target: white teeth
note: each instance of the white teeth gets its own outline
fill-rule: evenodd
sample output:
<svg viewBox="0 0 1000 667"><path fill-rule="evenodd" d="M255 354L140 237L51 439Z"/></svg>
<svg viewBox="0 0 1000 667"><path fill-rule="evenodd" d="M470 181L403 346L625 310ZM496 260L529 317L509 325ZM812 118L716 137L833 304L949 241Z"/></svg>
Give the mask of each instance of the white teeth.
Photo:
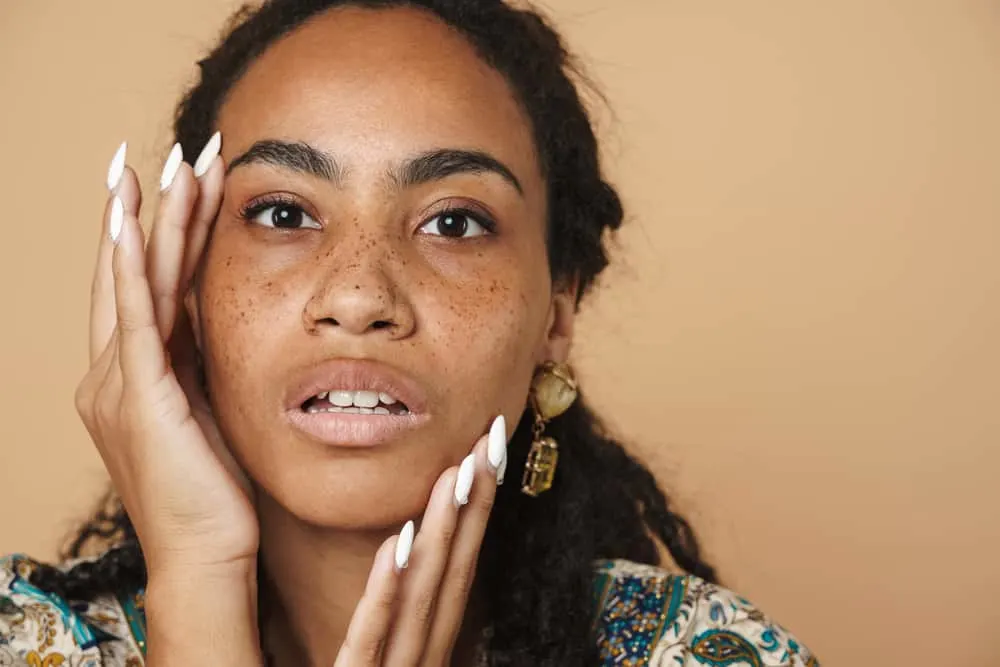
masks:
<svg viewBox="0 0 1000 667"><path fill-rule="evenodd" d="M346 391L331 391L328 395L329 402L336 406L345 407L351 407L354 403L354 392Z"/></svg>
<svg viewBox="0 0 1000 667"><path fill-rule="evenodd" d="M344 408L336 406L332 406L330 407L325 409L326 412L335 413L340 413L344 411Z"/></svg>
<svg viewBox="0 0 1000 667"><path fill-rule="evenodd" d="M374 408L374 414L383 415L389 415L390 411L386 408L381 406L379 407Z"/></svg>
<svg viewBox="0 0 1000 667"><path fill-rule="evenodd" d="M365 414L367 415L374 414L374 410L371 408L363 407L359 407L358 410L360 414Z"/></svg>
<svg viewBox="0 0 1000 667"><path fill-rule="evenodd" d="M360 412L361 408L353 407L347 407L342 410L343 413L348 414L360 414Z"/></svg>
<svg viewBox="0 0 1000 667"><path fill-rule="evenodd" d="M386 393L363 390L333 390L319 393L314 397L318 400L326 400L333 405L341 407L377 408L380 404L391 405L398 403L397 399Z"/></svg>
<svg viewBox="0 0 1000 667"><path fill-rule="evenodd" d="M378 393L370 391L356 391L354 394L354 405L363 408L375 408L379 403L379 397Z"/></svg>

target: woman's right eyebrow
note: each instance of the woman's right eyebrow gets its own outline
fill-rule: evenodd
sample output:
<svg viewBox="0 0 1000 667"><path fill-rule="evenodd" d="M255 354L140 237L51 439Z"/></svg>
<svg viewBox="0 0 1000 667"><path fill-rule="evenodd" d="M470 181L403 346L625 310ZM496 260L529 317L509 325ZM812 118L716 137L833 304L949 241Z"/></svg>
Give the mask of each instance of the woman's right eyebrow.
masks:
<svg viewBox="0 0 1000 667"><path fill-rule="evenodd" d="M304 142L289 142L277 140L262 140L253 144L251 148L233 160L227 167L227 175L238 167L258 163L266 164L286 168L333 182L337 186L343 185L344 173L333 157L322 151Z"/></svg>
<svg viewBox="0 0 1000 667"><path fill-rule="evenodd" d="M486 151L451 148L443 148L425 152L392 167L387 174L387 184L397 187L408 187L442 179L455 174L491 173L500 177L520 195L524 194L522 185L511 169ZM252 164L267 164L295 171L331 182L338 187L343 187L346 171L333 156L305 142L290 142L270 139L256 142L245 152L230 162L226 174L241 166Z"/></svg>

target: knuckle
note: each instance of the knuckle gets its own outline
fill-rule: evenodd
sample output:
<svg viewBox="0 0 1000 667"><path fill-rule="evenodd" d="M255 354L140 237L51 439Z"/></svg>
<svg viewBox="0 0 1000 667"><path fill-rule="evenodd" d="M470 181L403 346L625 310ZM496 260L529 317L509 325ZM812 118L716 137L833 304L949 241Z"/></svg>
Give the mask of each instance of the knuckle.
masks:
<svg viewBox="0 0 1000 667"><path fill-rule="evenodd" d="M462 600L467 599L472 589L474 578L474 569L470 566L464 566L458 568L452 575L454 590L457 596Z"/></svg>
<svg viewBox="0 0 1000 667"><path fill-rule="evenodd" d="M493 507L495 501L496 493L494 489L489 489L478 495L472 499L473 505L481 512L485 514L489 514Z"/></svg>
<svg viewBox="0 0 1000 667"><path fill-rule="evenodd" d="M421 628L429 624L433 616L436 605L436 602L433 596L425 594L417 597L413 602L412 617Z"/></svg>
<svg viewBox="0 0 1000 667"><path fill-rule="evenodd" d="M93 418L94 410L94 391L89 373L78 385L74 393L74 404L78 414L86 422Z"/></svg>
<svg viewBox="0 0 1000 667"><path fill-rule="evenodd" d="M119 313L118 321L120 330L125 333L134 334L149 330L152 326L148 319L135 313L126 311Z"/></svg>

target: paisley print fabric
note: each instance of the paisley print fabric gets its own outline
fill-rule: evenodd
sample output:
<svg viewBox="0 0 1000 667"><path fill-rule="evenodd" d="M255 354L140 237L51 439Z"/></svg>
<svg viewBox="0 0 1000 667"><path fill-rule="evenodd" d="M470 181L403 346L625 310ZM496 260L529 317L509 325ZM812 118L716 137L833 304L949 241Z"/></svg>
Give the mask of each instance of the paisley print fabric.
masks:
<svg viewBox="0 0 1000 667"><path fill-rule="evenodd" d="M692 576L679 576L651 566L618 560L598 563L595 582L596 634L602 665L628 667L819 667L819 662L801 643L744 599L725 589Z"/></svg>
<svg viewBox="0 0 1000 667"><path fill-rule="evenodd" d="M594 594L595 612L594 631L600 654L600 665L627 667L819 667L814 656L783 629L732 592L690 576L677 576L651 566L619 560L596 563ZM126 597L103 596L89 602L67 601L38 589L27 581L35 562L26 557L17 555L0 558L0 667L142 667L145 648L145 625L142 590Z"/></svg>
<svg viewBox="0 0 1000 667"><path fill-rule="evenodd" d="M27 581L35 562L23 556L15 555L0 558L0 667L139 667L143 664L142 651L145 641L133 634L130 618L134 624L141 613L142 599L141 594L124 601L110 596L99 598L91 602L69 602L40 590Z"/></svg>

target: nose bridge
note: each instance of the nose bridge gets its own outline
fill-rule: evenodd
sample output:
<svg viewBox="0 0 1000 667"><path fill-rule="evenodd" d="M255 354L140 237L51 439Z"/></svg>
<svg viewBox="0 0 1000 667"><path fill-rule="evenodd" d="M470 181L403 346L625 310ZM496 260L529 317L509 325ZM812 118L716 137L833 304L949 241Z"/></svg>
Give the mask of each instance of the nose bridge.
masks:
<svg viewBox="0 0 1000 667"><path fill-rule="evenodd" d="M398 333L409 328L413 318L405 306L389 264L393 255L390 240L380 231L365 225L358 218L349 223L342 225L338 233L331 234L320 249L316 258L318 275L313 293L306 307L304 318L308 330L314 333L327 326L337 327L347 332L358 334L375 329L392 329Z"/></svg>

